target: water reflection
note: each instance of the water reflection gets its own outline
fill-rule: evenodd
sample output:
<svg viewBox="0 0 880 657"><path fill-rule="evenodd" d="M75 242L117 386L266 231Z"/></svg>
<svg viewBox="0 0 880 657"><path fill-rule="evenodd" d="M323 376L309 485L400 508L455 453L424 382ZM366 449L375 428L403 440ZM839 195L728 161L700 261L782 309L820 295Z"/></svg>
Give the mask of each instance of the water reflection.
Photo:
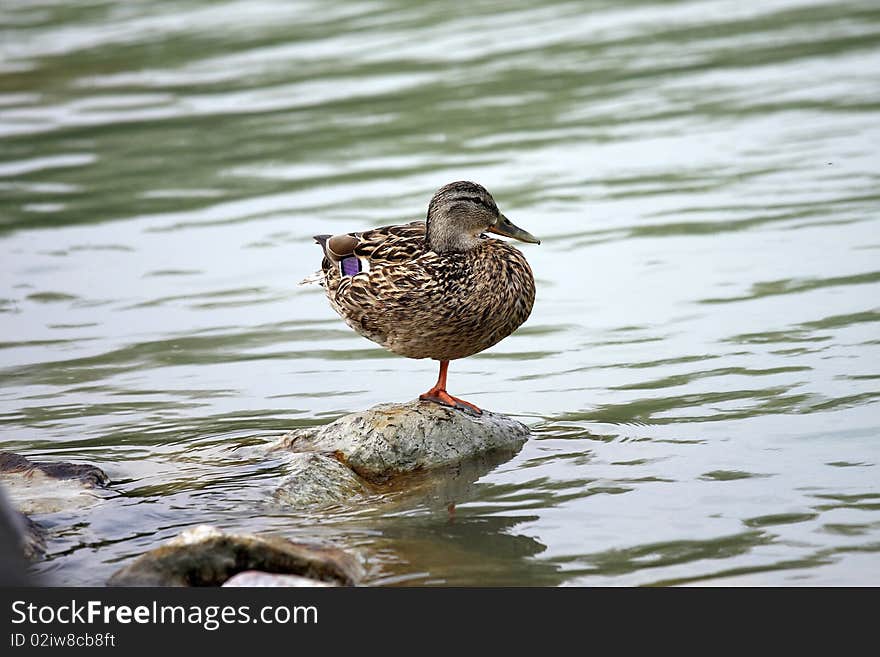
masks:
<svg viewBox="0 0 880 657"><path fill-rule="evenodd" d="M558 565L534 558L545 550L546 546L534 538L516 533L519 525L537 517L511 518L490 516L474 518L457 516L444 525L431 517L402 518L386 525L378 523L383 535L377 542L377 549L386 550L394 555L394 568L404 574L375 579L375 584L393 584L463 586L478 582L483 586L556 586L566 580ZM431 564L430 570L422 570L425 564Z"/></svg>

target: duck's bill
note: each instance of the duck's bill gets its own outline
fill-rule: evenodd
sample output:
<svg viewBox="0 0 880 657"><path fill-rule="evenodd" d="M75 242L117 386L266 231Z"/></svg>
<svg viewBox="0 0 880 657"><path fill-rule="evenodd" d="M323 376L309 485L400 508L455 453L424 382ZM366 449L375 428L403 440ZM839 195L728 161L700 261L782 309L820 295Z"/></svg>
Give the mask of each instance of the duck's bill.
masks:
<svg viewBox="0 0 880 657"><path fill-rule="evenodd" d="M497 224L488 228L487 231L493 233L512 238L520 241L529 243L540 244L540 240L535 237L528 232L516 226L502 214Z"/></svg>

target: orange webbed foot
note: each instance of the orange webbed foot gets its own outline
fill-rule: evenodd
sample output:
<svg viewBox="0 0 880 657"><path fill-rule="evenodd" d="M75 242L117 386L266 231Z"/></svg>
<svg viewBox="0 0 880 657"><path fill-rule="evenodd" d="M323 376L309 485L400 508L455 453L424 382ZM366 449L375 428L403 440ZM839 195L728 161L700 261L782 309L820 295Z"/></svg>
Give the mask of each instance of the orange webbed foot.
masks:
<svg viewBox="0 0 880 657"><path fill-rule="evenodd" d="M482 410L474 404L452 396L442 389L433 388L427 392L420 395L420 400L434 402L446 406L456 408L473 415L478 416L482 414Z"/></svg>

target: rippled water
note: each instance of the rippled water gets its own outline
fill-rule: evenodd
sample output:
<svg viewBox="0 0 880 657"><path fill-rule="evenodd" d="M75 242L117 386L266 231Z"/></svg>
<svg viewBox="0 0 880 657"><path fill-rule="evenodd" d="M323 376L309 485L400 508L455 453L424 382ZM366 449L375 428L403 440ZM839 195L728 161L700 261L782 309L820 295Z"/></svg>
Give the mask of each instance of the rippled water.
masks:
<svg viewBox="0 0 880 657"><path fill-rule="evenodd" d="M195 523L332 541L363 556L371 583L462 584L880 584L880 223L880 8L875 1L661 2L464 3L227 1L205 2L6 0L0 8L0 429L4 448L44 459L95 462L114 479L113 491L86 509L37 515L50 529L49 560L39 567L63 584L100 583L122 563ZM420 219L435 188L456 179L475 179L490 188L506 215L544 240L541 246L523 245L539 284L530 322L494 349L451 366L450 391L531 424L535 436L508 462L472 465L429 481L414 493L313 513L283 513L267 500L286 462L262 457L256 446L287 428L319 424L383 401L411 399L434 383L436 365L392 356L344 327L317 290L295 285L320 263L311 235Z"/></svg>

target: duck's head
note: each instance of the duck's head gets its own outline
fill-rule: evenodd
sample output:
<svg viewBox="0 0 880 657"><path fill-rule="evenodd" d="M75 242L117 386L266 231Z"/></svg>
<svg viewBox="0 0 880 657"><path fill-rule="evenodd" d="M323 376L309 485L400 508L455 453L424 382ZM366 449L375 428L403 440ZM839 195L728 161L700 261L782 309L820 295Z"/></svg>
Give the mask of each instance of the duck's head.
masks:
<svg viewBox="0 0 880 657"><path fill-rule="evenodd" d="M507 236L524 242L540 244L539 240L526 231L516 226L500 212L491 194L481 185L466 181L458 181L446 185L438 190L430 201L427 216L427 247L437 253L450 252L466 252L478 246L481 235L486 232Z"/></svg>

